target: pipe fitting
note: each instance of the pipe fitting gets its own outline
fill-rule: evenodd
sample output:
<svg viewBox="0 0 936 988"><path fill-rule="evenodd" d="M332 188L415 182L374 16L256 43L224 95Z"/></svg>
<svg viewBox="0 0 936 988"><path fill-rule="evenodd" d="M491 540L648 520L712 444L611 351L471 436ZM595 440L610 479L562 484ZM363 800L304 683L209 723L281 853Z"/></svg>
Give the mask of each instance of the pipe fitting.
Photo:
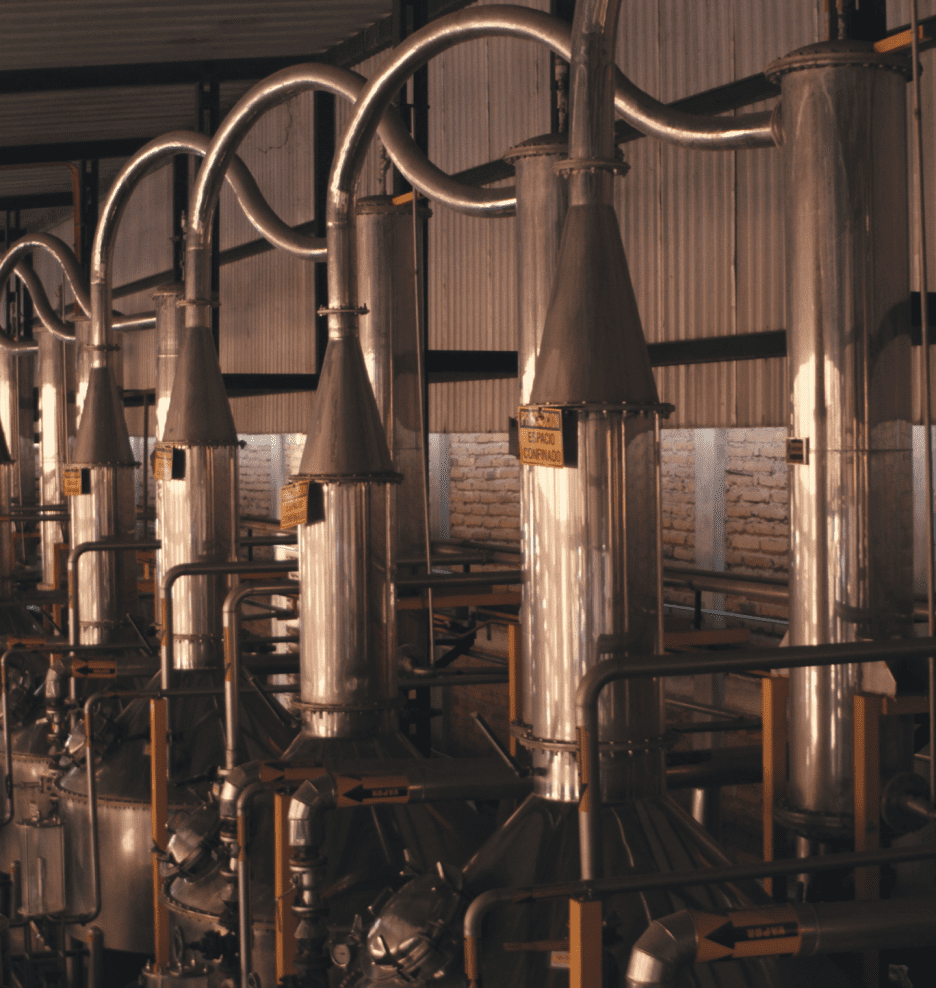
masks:
<svg viewBox="0 0 936 988"><path fill-rule="evenodd" d="M260 781L261 762L255 761L237 767L228 772L221 787L219 798L219 811L221 819L227 823L236 823L237 817L238 801L243 791L253 783Z"/></svg>
<svg viewBox="0 0 936 988"><path fill-rule="evenodd" d="M336 807L336 794L333 781L329 775L324 775L314 780L306 780L292 798L288 813L288 835L290 845L295 848L310 848L319 846L324 839L324 814Z"/></svg>
<svg viewBox="0 0 936 988"><path fill-rule="evenodd" d="M648 985L657 988L674 988L682 970L696 958L696 929L689 912L683 911L653 922L638 940L632 951L626 977L626 988L643 988Z"/></svg>

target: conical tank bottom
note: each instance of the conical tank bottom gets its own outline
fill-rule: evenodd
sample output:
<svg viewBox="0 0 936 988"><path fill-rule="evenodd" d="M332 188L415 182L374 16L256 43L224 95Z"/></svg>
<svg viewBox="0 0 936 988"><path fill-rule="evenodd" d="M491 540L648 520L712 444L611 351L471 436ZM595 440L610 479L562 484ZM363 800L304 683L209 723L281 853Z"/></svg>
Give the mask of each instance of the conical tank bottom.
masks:
<svg viewBox="0 0 936 988"><path fill-rule="evenodd" d="M210 446L228 446L238 444L237 434L212 335L208 328L199 326L188 329L178 358L162 441L168 443Z"/></svg>
<svg viewBox="0 0 936 988"><path fill-rule="evenodd" d="M463 869L469 898L493 888L570 881L580 878L577 806L530 796ZM705 831L667 796L641 799L603 810L603 849L606 875L642 874L708 868L731 863ZM523 988L543 982L557 988L568 984L567 972L550 967L549 951L504 951L503 944L568 939L568 906L566 898L530 904L497 906L486 917L481 944L481 977L486 988ZM604 900L605 925L618 942L607 946L607 961L614 969L605 984L622 984L632 946L651 920L688 908L711 912L769 904L769 898L754 882L728 885L702 885L670 891L610 896ZM837 970L823 962L804 964L772 959L699 965L689 969L679 988L761 988L780 985L790 988L843 988L848 982L836 980Z"/></svg>
<svg viewBox="0 0 936 988"><path fill-rule="evenodd" d="M395 479L390 451L357 336L330 339L325 355L321 376L313 401L313 422L308 434L298 475L315 479Z"/></svg>
<svg viewBox="0 0 936 988"><path fill-rule="evenodd" d="M1 424L0 427L0 466L13 463L13 460L10 454L4 431Z"/></svg>
<svg viewBox="0 0 936 988"><path fill-rule="evenodd" d="M611 205L576 205L569 208L564 225L553 292L543 332L530 400L534 404L625 403L656 404L658 396L615 213Z"/></svg>
<svg viewBox="0 0 936 988"><path fill-rule="evenodd" d="M73 452L70 461L74 466L133 466L135 462L130 444L123 405L110 369L106 367L98 367L91 370L86 394Z"/></svg>

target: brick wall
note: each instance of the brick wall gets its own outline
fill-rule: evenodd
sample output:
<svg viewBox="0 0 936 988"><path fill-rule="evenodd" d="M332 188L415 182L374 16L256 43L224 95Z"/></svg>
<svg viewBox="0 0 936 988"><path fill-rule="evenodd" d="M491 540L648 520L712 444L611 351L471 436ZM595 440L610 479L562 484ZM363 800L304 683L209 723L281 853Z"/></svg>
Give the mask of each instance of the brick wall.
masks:
<svg viewBox="0 0 936 988"><path fill-rule="evenodd" d="M761 428L729 431L726 485L726 569L733 572L786 577L789 565L789 499L785 453L786 429ZM728 609L765 617L786 618L786 607L758 601L745 602L728 595L726 602Z"/></svg>
<svg viewBox="0 0 936 988"><path fill-rule="evenodd" d="M450 450L450 537L455 539L518 543L520 539L520 462L508 453L508 437L506 433L452 435Z"/></svg>

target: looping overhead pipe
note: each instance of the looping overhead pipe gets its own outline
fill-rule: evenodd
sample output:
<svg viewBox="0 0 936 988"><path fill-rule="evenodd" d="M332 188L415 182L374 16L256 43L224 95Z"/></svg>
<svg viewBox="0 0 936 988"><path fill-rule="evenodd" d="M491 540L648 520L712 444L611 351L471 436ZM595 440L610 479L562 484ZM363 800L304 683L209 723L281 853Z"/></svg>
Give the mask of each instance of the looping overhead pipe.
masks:
<svg viewBox="0 0 936 988"><path fill-rule="evenodd" d="M73 252L64 242L50 234L38 233L25 236L12 245L0 260L0 285L5 284L14 273L23 278L19 270L20 261L34 250L41 249L50 254L60 265L80 307L87 313L90 308L89 296L85 288L83 275ZM20 353L35 352L39 346L33 341L19 341L11 339L5 332L0 332L0 350ZM36 308L41 311L41 298ZM73 334L66 334L64 338L73 338Z"/></svg>
<svg viewBox="0 0 936 988"><path fill-rule="evenodd" d="M174 131L153 140L127 161L115 180L102 207L91 256L91 302L94 306L94 312L82 305L92 318L91 343L95 346L106 345L112 323L107 316L111 311L109 264L120 218L132 192L146 175L175 155L185 153L203 157L208 153L211 142L207 136L187 131ZM239 158L234 157L224 175L250 222L270 241L294 253L317 249L320 244L294 231L275 214L263 197L248 169Z"/></svg>

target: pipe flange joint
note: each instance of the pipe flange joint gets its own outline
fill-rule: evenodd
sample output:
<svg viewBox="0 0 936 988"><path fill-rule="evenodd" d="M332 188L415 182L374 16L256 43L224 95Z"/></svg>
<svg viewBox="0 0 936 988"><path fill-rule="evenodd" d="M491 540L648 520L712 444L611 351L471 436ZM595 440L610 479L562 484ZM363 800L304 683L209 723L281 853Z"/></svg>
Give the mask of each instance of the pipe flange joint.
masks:
<svg viewBox="0 0 936 988"><path fill-rule="evenodd" d="M767 79L775 84L780 84L782 77L792 72L803 70L846 67L858 67L898 72L909 80L912 72L910 55L901 51L879 53L875 51L873 43L851 39L834 39L805 46L769 64L763 72Z"/></svg>
<svg viewBox="0 0 936 988"><path fill-rule="evenodd" d="M797 809L786 804L775 807L774 818L777 823L808 839L822 841L845 839L852 839L854 832L854 818L852 814L833 814Z"/></svg>
<svg viewBox="0 0 936 988"><path fill-rule="evenodd" d="M82 344L82 349L89 352L115 352L122 348L116 344L88 344Z"/></svg>
<svg viewBox="0 0 936 988"><path fill-rule="evenodd" d="M291 704L300 710L323 714L330 713L364 713L379 712L397 709L405 705L405 701L400 697L368 704L334 704L305 701L294 699Z"/></svg>
<svg viewBox="0 0 936 988"><path fill-rule="evenodd" d="M610 172L615 175L624 176L630 169L630 165L623 160L607 159L568 159L558 162L552 167L559 177L569 177L572 173L585 172L594 174L603 171Z"/></svg>
<svg viewBox="0 0 936 988"><path fill-rule="evenodd" d="M678 731L670 729L660 735L642 739L631 739L624 741L599 741L599 751L604 754L622 754L630 756L656 750L671 748L681 738ZM527 748L556 753L569 752L577 755L580 749L579 742L541 738L534 735L531 726L521 722L513 721L510 726L510 735L518 740L521 745Z"/></svg>
<svg viewBox="0 0 936 988"><path fill-rule="evenodd" d="M352 306L346 307L331 307L323 306L318 308L317 313L320 316L326 316L334 314L350 314L360 316L367 315L370 311L366 305L356 307Z"/></svg>
<svg viewBox="0 0 936 988"><path fill-rule="evenodd" d="M205 299L201 298L195 299L181 298L176 304L181 307L187 306L192 307L197 307L220 308L220 299L218 295L212 295L211 299Z"/></svg>
<svg viewBox="0 0 936 988"><path fill-rule="evenodd" d="M352 474L312 474L294 475L293 480L311 481L321 484L335 484L370 483L401 484L404 478L399 472L383 472Z"/></svg>

